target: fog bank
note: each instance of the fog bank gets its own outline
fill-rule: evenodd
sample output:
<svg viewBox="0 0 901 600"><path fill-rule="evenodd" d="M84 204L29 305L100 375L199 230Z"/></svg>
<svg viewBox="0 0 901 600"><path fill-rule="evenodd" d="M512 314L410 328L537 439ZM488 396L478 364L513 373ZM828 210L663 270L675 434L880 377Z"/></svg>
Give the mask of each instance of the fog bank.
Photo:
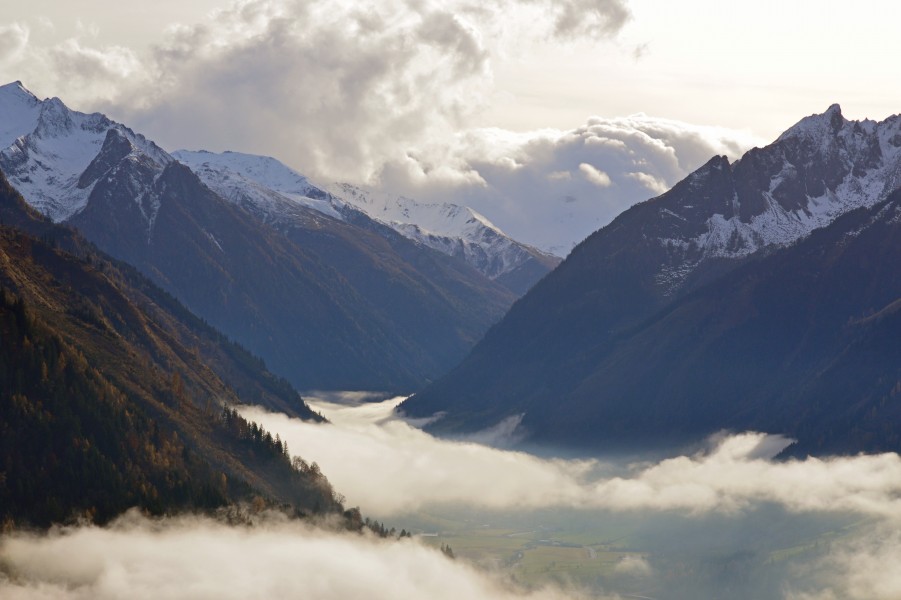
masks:
<svg viewBox="0 0 901 600"><path fill-rule="evenodd" d="M333 422L329 425L310 424L257 408L242 408L242 414L287 440L291 453L317 463L339 492L353 505L358 504L374 515L385 516L448 504L497 509L562 507L622 511L674 511L687 514L732 513L771 503L793 512L845 512L895 519L901 518L901 457L894 453L782 461L771 459L791 442L783 437L750 432L711 439L706 450L692 456L680 456L649 464L617 465L599 460L547 460L525 453L498 449L470 442L435 439L393 414L399 398L378 403L343 405L313 401L313 405Z"/></svg>
<svg viewBox="0 0 901 600"><path fill-rule="evenodd" d="M337 533L278 518L253 527L232 527L208 518L176 518L152 521L133 512L106 528L90 527L57 529L46 536L19 534L0 539L0 596L6 600L181 599L314 598L324 600L358 598L393 600L414 599L506 599L559 600L581 596L549 588L530 592L517 591L502 581L411 540L387 541L350 533Z"/></svg>

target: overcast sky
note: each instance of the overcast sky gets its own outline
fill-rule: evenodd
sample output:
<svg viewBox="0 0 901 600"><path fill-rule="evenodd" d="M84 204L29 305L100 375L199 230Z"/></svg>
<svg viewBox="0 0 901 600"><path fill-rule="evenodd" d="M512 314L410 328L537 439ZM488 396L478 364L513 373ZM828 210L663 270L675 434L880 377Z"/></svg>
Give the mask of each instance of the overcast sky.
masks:
<svg viewBox="0 0 901 600"><path fill-rule="evenodd" d="M148 3L101 0L34 0L6 5L0 20L0 79L21 81L39 96L59 96L74 109L105 112L171 149L239 150L272 155L315 179L368 183L426 200L449 200L472 205L514 236L560 253L635 202L657 195L716 153L738 158L743 150L769 141L802 117L841 103L845 117L882 119L899 110L901 86L893 61L901 54L901 39L892 28L892 4L873 0L727 3L710 0L499 0L489 4L472 0L383 0L370 4L347 0L158 0Z"/></svg>

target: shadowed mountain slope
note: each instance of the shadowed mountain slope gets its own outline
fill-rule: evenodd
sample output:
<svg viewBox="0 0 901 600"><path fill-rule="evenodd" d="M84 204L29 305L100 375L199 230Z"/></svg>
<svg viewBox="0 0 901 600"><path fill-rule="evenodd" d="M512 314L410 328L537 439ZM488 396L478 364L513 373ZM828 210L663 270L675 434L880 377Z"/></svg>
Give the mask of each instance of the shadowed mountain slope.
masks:
<svg viewBox="0 0 901 600"><path fill-rule="evenodd" d="M256 359L220 336L135 272L103 256L77 235L34 214L15 191L0 177L0 347L0 519L43 526L80 517L102 522L135 505L156 514L183 509L209 509L259 496L268 504L286 504L304 514L342 510L326 480L313 469L294 467L283 444L222 406L252 399L301 417L318 419L287 383L269 374Z"/></svg>
<svg viewBox="0 0 901 600"><path fill-rule="evenodd" d="M898 379L892 352L863 372L878 377L871 386L866 377L851 376L867 351L884 343L883 332L895 326L891 303L901 296L893 266L900 260L893 212L898 196L883 204L899 177L900 120L895 116L880 123L845 121L836 105L823 114L806 118L766 148L752 150L733 165L718 156L662 196L631 208L577 247L565 262L522 298L454 371L403 404L403 411L416 416L447 412L432 428L448 434L478 430L523 413L522 430L533 440L574 447L683 443L725 427L757 429L802 436L802 446L820 451L894 446L894 438L886 433L852 433L865 416L852 407L882 402ZM852 421L818 411L812 389L828 395L835 415L854 415ZM817 413L820 424L814 426L802 416ZM878 322L864 319L870 312L883 315Z"/></svg>

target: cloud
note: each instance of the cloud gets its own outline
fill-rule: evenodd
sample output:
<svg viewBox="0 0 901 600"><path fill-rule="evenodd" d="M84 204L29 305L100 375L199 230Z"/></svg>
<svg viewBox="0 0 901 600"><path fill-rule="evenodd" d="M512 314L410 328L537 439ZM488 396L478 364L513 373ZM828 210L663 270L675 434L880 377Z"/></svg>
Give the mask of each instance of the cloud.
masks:
<svg viewBox="0 0 901 600"><path fill-rule="evenodd" d="M98 48L87 45L79 38L70 38L41 53L40 60L50 66L50 70L60 78L65 77L66 84L85 91L67 94L67 101L79 104L89 102L107 102L118 95L121 85L125 82L133 83L137 80L146 82L139 59L133 51L126 47L113 45ZM87 35L93 35L88 30Z"/></svg>
<svg viewBox="0 0 901 600"><path fill-rule="evenodd" d="M771 458L791 442L783 438L756 433L723 436L712 440L705 452L625 468L595 460L547 460L525 453L501 450L473 443L435 439L393 415L395 399L380 403L349 406L317 404L333 425L309 424L255 408L244 408L241 413L286 439L292 452L318 463L340 493L378 516L394 515L429 507L458 504L491 509L554 508L596 509L626 512L672 512L691 515L736 514L765 505L777 505L793 513L847 513L901 520L901 457L895 454L775 461Z"/></svg>
<svg viewBox="0 0 901 600"><path fill-rule="evenodd" d="M628 474L598 476L597 470L574 469L573 461L539 461L541 469L561 470L578 478L585 492L579 512L564 517L559 509L514 517L512 494L491 518L464 508L462 513L475 523L489 523L488 519L526 519L544 535L557 535L548 529L571 520L570 528L607 519L608 525L588 527L592 536L608 527L619 534L581 549L623 544L637 545L642 553L614 551L610 574L602 579L606 590L620 589L624 597L711 597L727 589L736 597L783 597L789 600L886 599L899 597L901 582L895 568L901 559L901 538L896 529L897 465L874 468L868 457L776 463L767 458L787 440L748 435L721 437L707 453L630 468ZM560 586L526 590L510 584L512 571L477 568L462 560L452 561L418 539L389 540L339 531L267 513L256 516L253 526L233 526L208 517L188 516L150 519L131 511L106 527L58 527L43 535L16 532L0 537L0 596L10 600L148 598L190 598L305 597L326 600L363 597L375 599L444 598L562 600L566 598L609 597ZM480 471L502 479L534 475L522 454L493 450L491 454L473 454L468 444L435 441L460 454L454 467L451 456L420 442L418 457L406 456L410 480L419 476L421 489L436 485L424 472L444 471L442 492L456 498L453 485L465 485L472 476L485 486ZM364 445L338 431L390 430L400 422L390 414L390 405L378 403L342 407L320 404L336 424L312 426L330 434L333 447L347 451L344 462L359 461ZM375 500L381 489L399 486L403 493L418 493L390 469L397 458L389 452L360 467L374 471L366 481ZM850 510L858 514L888 516L893 520L873 519L861 526L859 518L794 523L772 511L772 501L790 510ZM651 490L632 488L612 502L584 502L605 485L623 481L640 482ZM701 502L691 485L719 490ZM408 445L407 436L394 432L383 441ZM522 481L520 492L547 484L545 480ZM798 495L826 495L813 502L797 502ZM463 504L480 505L486 488ZM742 505L765 506L756 512L735 512ZM529 546L525 537L521 541L526 552L539 552L543 546ZM840 529L853 522L847 534L819 534ZM370 444L369 451L384 451L387 446ZM688 519L683 515L700 507L702 512ZM800 551L796 559L775 558ZM649 501L651 493L663 495L659 501ZM813 551L811 535L822 545ZM586 506L608 512L584 512ZM432 519L446 513L430 510ZM512 493L510 482L498 481ZM896 482L875 484L877 478ZM291 438L295 451L301 441Z"/></svg>
<svg viewBox="0 0 901 600"><path fill-rule="evenodd" d="M599 187L604 188L609 187L612 183L610 178L606 173L587 163L579 163L579 170L587 180Z"/></svg>
<svg viewBox="0 0 901 600"><path fill-rule="evenodd" d="M816 583L800 589L790 589L786 596L788 600L891 600L901 597L901 572L897 569L901 561L901 535L895 530L869 526L864 532L831 545L826 555L807 569L817 574Z"/></svg>
<svg viewBox="0 0 901 600"><path fill-rule="evenodd" d="M660 193L718 152L736 157L751 143L742 134L638 115L624 118L592 118L580 128L519 133L471 126L496 97L493 70L500 61L525 58L572 39L597 45L615 37L631 16L625 0L504 0L487 4L464 0L445 2L394 0L365 4L348 0L238 0L213 13L204 23L171 25L154 47L141 49L103 43L102 32L81 25L70 38L40 45L30 40L23 25L8 26L0 50L0 73L86 111L102 110L168 148L232 149L275 156L316 180L367 183L427 201L469 203L512 236L564 256L572 246L632 204ZM4 69L3 55L16 58Z"/></svg>
<svg viewBox="0 0 901 600"><path fill-rule="evenodd" d="M345 405L313 403L331 418L333 425L311 425L251 409L243 409L286 438L291 450L319 463L335 485L370 514L422 509L432 524L457 511L471 524L498 521L499 532L524 525L533 542L566 522L561 535L581 530L578 523L593 524L585 530L598 554L623 543L640 551L614 552L605 589L658 597L711 597L727 588L737 597L784 597L789 600L888 599L901 595L901 581L895 568L901 559L901 538L897 526L901 511L901 459L894 454L778 462L771 458L790 440L758 434L724 435L712 440L707 451L646 464L620 466L592 461L546 460L520 453L430 438L394 415L392 401ZM280 597L341 598L430 598L557 599L586 597L569 586L526 591L509 585L510 572L480 571L462 560L452 561L416 539L393 541L339 532L274 515L261 515L253 526L227 526L210 518L186 516L152 520L131 512L107 527L54 528L47 536L16 533L0 536L0 597L13 599L210 598ZM541 549L523 538L523 552Z"/></svg>
<svg viewBox="0 0 901 600"><path fill-rule="evenodd" d="M5 25L0 25L0 64L11 62L17 60L27 46L30 32L27 26L19 23L12 23Z"/></svg>
<svg viewBox="0 0 901 600"><path fill-rule="evenodd" d="M275 520L250 527L227 526L210 519L184 517L151 521L131 512L107 528L87 527L58 529L45 536L18 534L0 540L0 597L11 600L63 599L72 600L133 598L137 600L158 598L179 599L217 598L222 599L306 597L322 600L361 598L393 600L430 598L435 599L560 600L578 595L550 588L529 592L520 591L459 561L447 560L439 551L412 540L386 541L354 534L329 532L294 521Z"/></svg>
<svg viewBox="0 0 901 600"><path fill-rule="evenodd" d="M147 133L167 147L233 149L277 155L308 174L361 182L376 173L388 158L398 159L424 141L448 138L488 103L493 83L491 63L512 44L540 45L550 39L606 39L615 35L629 17L624 0L507 0L486 5L468 0L445 2L394 0L366 4L345 0L236 0L202 23L172 25L156 46L138 56L134 50L120 47L91 47L92 33L81 28L77 37L49 47L33 48L27 75L39 80L38 87L79 102L93 95L95 107ZM65 80L74 71L76 81Z"/></svg>
<svg viewBox="0 0 901 600"><path fill-rule="evenodd" d="M480 104L480 89L490 81L487 52L478 27L452 11L426 3L410 3L394 0L367 5L351 2L268 2L256 0L237 4L218 13L210 24L173 28L169 40L155 50L149 68L158 74L152 94L137 88L109 107L139 128L152 131L170 146L194 147L200 143L220 149L243 145L245 150L277 154L310 173L343 173L352 179L373 171L386 153L393 153L419 139L425 133L438 134L455 127Z"/></svg>
<svg viewBox="0 0 901 600"><path fill-rule="evenodd" d="M625 25L631 15L624 2L617 0L540 0L536 3L543 5L544 10L552 12L555 16L553 33L557 38L569 39L582 37L595 38L602 38L614 35Z"/></svg>
<svg viewBox="0 0 901 600"><path fill-rule="evenodd" d="M317 410L324 410L333 424L322 427L309 427L304 423L281 414L269 413L257 408L242 408L243 415L260 423L286 440L291 452L318 463L336 489L346 497L350 505L359 505L372 514L384 516L416 510L429 505L470 504L494 508L531 507L577 503L580 490L577 481L589 464L547 462L526 454L500 451L473 442L455 443L438 440L392 416L393 402L351 408L317 405Z"/></svg>
<svg viewBox="0 0 901 600"><path fill-rule="evenodd" d="M626 555L614 567L615 572L635 576L646 576L651 574L653 570L647 560L643 557L639 555Z"/></svg>
<svg viewBox="0 0 901 600"><path fill-rule="evenodd" d="M715 155L726 155L734 159L758 140L740 132L639 115L617 118L591 117L585 125L571 130L543 130L519 134L497 129L473 129L457 134L453 143L427 146L399 161L388 161L379 175L379 185L414 197L467 204L484 214L507 233L520 240L564 256L579 241L606 224L632 204L659 195Z"/></svg>
<svg viewBox="0 0 901 600"><path fill-rule="evenodd" d="M29 26L16 23L0 27L0 76L8 80L22 80L27 86L36 85L38 90L52 90L65 97L66 102L79 107L85 105L91 110L118 97L126 87L149 84L138 54L131 49L116 45L97 45L97 28L77 22L75 35L51 44L42 44L34 42ZM55 25L48 18L36 17L38 31L52 31Z"/></svg>

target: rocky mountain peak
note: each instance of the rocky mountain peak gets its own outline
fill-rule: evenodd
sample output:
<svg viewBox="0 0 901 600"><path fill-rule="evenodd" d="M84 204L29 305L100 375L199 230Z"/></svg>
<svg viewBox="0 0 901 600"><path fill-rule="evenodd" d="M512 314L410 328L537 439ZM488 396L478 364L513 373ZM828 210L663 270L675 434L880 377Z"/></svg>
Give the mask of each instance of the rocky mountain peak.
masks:
<svg viewBox="0 0 901 600"><path fill-rule="evenodd" d="M23 85L21 81L18 80L7 84L0 85L0 106L13 102L24 104L35 105L41 101Z"/></svg>
<svg viewBox="0 0 901 600"><path fill-rule="evenodd" d="M71 112L59 98L54 97L46 100L41 103L41 109L37 127L34 132L37 137L42 138L47 138L58 137L73 130L74 126Z"/></svg>
<svg viewBox="0 0 901 600"><path fill-rule="evenodd" d="M837 103L823 113L805 117L769 145L751 150L731 165L725 157L715 157L669 191L640 210L656 209L658 219L653 232L666 250L667 258L656 277L659 282L666 282L667 294L673 293L695 269L709 259L740 259L760 251L793 244L852 209L876 204L901 184L901 119L892 117L881 122L845 120Z"/></svg>
<svg viewBox="0 0 901 600"><path fill-rule="evenodd" d="M112 172L121 161L133 159L141 163L145 179L173 160L170 156L152 142L99 113L87 114L71 110L57 97L41 101L18 82L0 87L0 166L10 181L34 207L55 221L66 220L84 208L95 184L106 173Z"/></svg>
<svg viewBox="0 0 901 600"><path fill-rule="evenodd" d="M777 143L788 139L801 137L821 139L825 136L836 136L849 122L844 119L839 104L834 103L823 113L810 115L802 119L783 133L776 141Z"/></svg>
<svg viewBox="0 0 901 600"><path fill-rule="evenodd" d="M96 180L135 150L134 146L118 129L112 128L108 130L101 150L80 176L77 187L82 190L93 184Z"/></svg>
<svg viewBox="0 0 901 600"><path fill-rule="evenodd" d="M3 117L0 127L0 149L6 148L12 145L18 137L34 130L40 111L41 101L17 81L0 87L0 113Z"/></svg>

